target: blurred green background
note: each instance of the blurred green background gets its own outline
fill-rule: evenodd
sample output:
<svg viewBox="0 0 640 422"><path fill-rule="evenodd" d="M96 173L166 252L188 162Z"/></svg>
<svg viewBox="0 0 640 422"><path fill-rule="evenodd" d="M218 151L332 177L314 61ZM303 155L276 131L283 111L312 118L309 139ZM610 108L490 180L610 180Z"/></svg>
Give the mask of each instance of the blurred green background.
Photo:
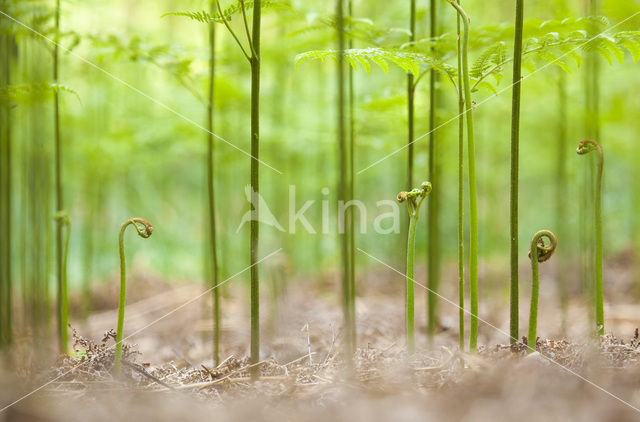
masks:
<svg viewBox="0 0 640 422"><path fill-rule="evenodd" d="M190 121L205 126L206 109L193 92L205 95L208 53L206 25L176 16L160 17L165 12L206 9L209 2L153 0L101 2L62 0L61 31L72 31L60 44L73 47L73 54L61 52L60 83L76 93L61 93L62 175L71 226L69 282L76 290L89 281L102 282L118 271L117 236L119 225L130 216L145 217L156 226L152 239L144 242L127 243L131 266L175 282L203 280L206 237L205 132ZM335 204L337 177L335 65L331 60L301 63L296 70L296 55L310 50L336 48L335 29L318 27L318 19L332 15L334 3L293 0L290 9L265 10L262 35L261 160L283 173L261 166L262 196L283 227L288 228L289 185L296 185L296 210L307 200L317 200L307 216L315 227L321 227L320 201L328 198ZM530 236L541 227L562 233L559 253L567 263L577 263L585 161L574 153L578 140L587 137L584 66L569 73L543 64L522 85L520 212L521 261L525 263ZM16 284L43 283L54 289L54 228L51 95L32 93L11 102L13 216L12 259ZM640 71L628 53L623 64L600 60L600 133L606 156L604 195L605 260L638 247L637 215L640 205L635 182L639 177L637 137L640 103ZM483 88L474 94L478 177L480 262L501 276L480 280L508 290L508 226L510 89L497 95ZM362 169L406 144L406 73L392 66L387 74L373 65L370 72L355 71L356 170ZM249 225L237 231L242 215L250 208L243 191L249 183L249 157L221 141L216 141L215 167L221 271L223 279L249 266ZM223 26L218 26L214 133L247 152L249 148L249 67ZM372 229L376 201L393 198L404 187L406 154L404 149L355 177L355 194L369 209L369 233L357 235L356 246L402 269L404 234L375 234ZM307 234L299 224L295 235L262 225L261 255L283 248L295 278L318 279L338 271L339 249L335 234ZM437 131L443 177L434 188L441 192L441 242L445 265L456 265L457 122L453 121ZM11 85L51 83L51 44L2 16L0 23L14 35L14 48L3 51L3 61L10 57ZM492 2L466 1L464 5L471 18L471 34L512 26L514 2L501 0ZM372 20L374 29L408 28L408 2L354 1L354 16ZM587 1L526 2L525 21L585 16L588 12ZM38 32L51 36L50 1L12 1L7 10ZM599 1L597 11L614 25L640 10L638 1ZM568 193L562 198L567 213L558 221L556 168L559 142L565 149ZM457 115L456 93L440 78L438 120L443 123ZM425 80L416 93L416 135L428 133L428 86ZM427 137L416 142L415 180L427 179ZM443 0L438 3L442 34L455 32L455 11ZM418 1L418 40L428 36L427 1ZM425 264L426 217L419 224L417 263ZM357 256L358 274L379 266L362 256ZM616 27L615 31L640 29L640 15ZM567 100L565 121L559 103L559 84L565 85ZM400 31L382 43L401 45L407 34ZM499 89L509 86L512 71L507 65ZM331 225L335 233L336 209L331 206ZM442 284L455 283L455 277L444 274ZM564 140L557 135L564 123L568 134ZM355 39L357 49L371 46L362 40ZM103 73L74 55L98 65ZM511 35L504 38L511 52ZM321 192L324 187L331 189L328 197ZM472 59L483 49L473 48Z"/></svg>

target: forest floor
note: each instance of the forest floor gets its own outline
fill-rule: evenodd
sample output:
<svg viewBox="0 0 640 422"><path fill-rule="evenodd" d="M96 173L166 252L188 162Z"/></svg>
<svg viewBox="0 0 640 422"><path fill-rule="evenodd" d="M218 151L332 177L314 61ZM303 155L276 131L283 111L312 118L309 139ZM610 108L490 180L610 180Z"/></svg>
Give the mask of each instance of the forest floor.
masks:
<svg viewBox="0 0 640 422"><path fill-rule="evenodd" d="M504 291L494 291L481 302L479 352L472 354L458 350L457 307L440 300L441 326L430 345L425 338L424 296L416 289L417 354L408 359L404 350L403 279L389 272L368 273L357 300L358 347L352 372L346 369L343 351L337 277L305 283L293 280L276 309L270 308L267 291L264 299L260 381L250 382L248 354L249 338L247 292L240 283L225 290L220 365L214 365L211 356L210 293L189 303L206 289L201 285L190 283L169 284L138 274L130 285L124 336L140 331L126 341L124 376L115 380L110 371L113 360L113 336L108 332L115 327L117 302L114 282L106 283L95 292L96 304L101 310L74 326L76 357L60 357L54 365L38 365L37 354L29 353L8 375L0 377L0 402L1 408L38 388L36 392L0 413L0 421L73 421L152 420L156 421L247 420L318 421L322 420L369 421L400 420L582 420L640 420L640 342L636 329L640 324L640 306L629 304L605 307L607 334L597 341L587 334L587 310L579 303L570 303L564 336L559 306L550 289L541 288L538 353L528 356L522 344L513 349L508 345L508 308ZM522 298L521 334L527 330L528 303ZM442 295L454 301L457 295L453 287L443 289Z"/></svg>

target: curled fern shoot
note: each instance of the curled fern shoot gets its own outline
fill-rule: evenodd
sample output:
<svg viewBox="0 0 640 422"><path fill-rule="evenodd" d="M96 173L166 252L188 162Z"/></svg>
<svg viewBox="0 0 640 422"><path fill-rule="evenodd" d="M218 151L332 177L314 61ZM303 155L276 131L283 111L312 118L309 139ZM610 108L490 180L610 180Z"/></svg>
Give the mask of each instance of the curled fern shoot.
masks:
<svg viewBox="0 0 640 422"><path fill-rule="evenodd" d="M475 157L474 130L473 125L473 110L471 96L468 55L469 37L469 19L466 13L458 3L454 0L447 0L457 11L462 21L463 27L462 50L462 56L461 60L462 68L462 77L464 89L465 115L467 126L467 135L469 178L470 227L470 264L469 269L470 279L470 332L469 347L471 352L475 351L477 345L478 329L478 274L477 270L478 262L478 235L477 200Z"/></svg>
<svg viewBox="0 0 640 422"><path fill-rule="evenodd" d="M602 147L597 141L590 139L580 140L576 151L578 155L585 155L593 151L598 151L598 159L596 179L596 190L594 222L596 241L595 268L595 313L597 334L600 335L604 334L603 290L603 263L602 240L602 217L601 213L602 205L602 181L604 161L604 155Z"/></svg>
<svg viewBox="0 0 640 422"><path fill-rule="evenodd" d="M134 227L138 235L143 238L148 238L152 235L153 227L147 220L138 217L134 217L126 220L121 226L118 239L120 264L120 289L118 313L114 367L114 373L118 376L121 370L122 348L125 303L126 295L126 268L124 242L124 236L126 228L130 225Z"/></svg>
<svg viewBox="0 0 640 422"><path fill-rule="evenodd" d="M406 202L409 215L409 225L407 249L406 299L406 322L407 350L410 355L415 351L415 336L414 297L414 269L415 247L416 224L418 219L420 207L422 203L432 190L432 186L430 182L423 182L420 188L415 188L409 192L403 191L397 194L397 200L401 203Z"/></svg>
<svg viewBox="0 0 640 422"><path fill-rule="evenodd" d="M532 286L530 312L529 320L528 341L528 353L532 352L536 350L536 341L537 337L536 333L537 327L538 302L539 292L539 264L548 260L553 254L557 246L557 238L555 234L549 230L540 230L534 234L531 241L530 248L529 257L531 261L532 275Z"/></svg>
<svg viewBox="0 0 640 422"><path fill-rule="evenodd" d="M61 234L64 233L64 240L60 242L64 244L64 248L61 252L61 276L59 284L58 282L57 299L58 324L59 350L62 353L68 353L68 334L69 312L68 287L68 279L67 275L69 242L70 238L70 221L67 212L63 211L59 211L53 218L61 228Z"/></svg>

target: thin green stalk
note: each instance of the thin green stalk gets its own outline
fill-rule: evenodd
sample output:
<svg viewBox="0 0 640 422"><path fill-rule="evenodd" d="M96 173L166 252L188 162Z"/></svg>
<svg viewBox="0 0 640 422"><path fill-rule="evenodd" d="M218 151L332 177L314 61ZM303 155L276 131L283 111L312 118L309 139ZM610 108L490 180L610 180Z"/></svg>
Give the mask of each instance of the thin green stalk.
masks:
<svg viewBox="0 0 640 422"><path fill-rule="evenodd" d="M564 71L559 72L558 87L559 100L558 105L558 135L555 142L557 149L556 178L556 226L558 231L558 235L566 241L566 231L563 227L565 226L567 220L566 209L566 201L568 189L567 182L566 154L567 148L567 105L566 76ZM556 277L558 284L562 317L561 326L562 333L566 333L567 324L568 302L568 290L566 277L567 269L564 258L558 262Z"/></svg>
<svg viewBox="0 0 640 422"><path fill-rule="evenodd" d="M437 189L431 196L428 206L428 234L427 243L428 247L427 256L428 279L427 304L428 313L427 324L427 337L431 340L435 332L437 324L437 311L440 271L439 203L439 193ZM438 73L432 67L430 71L429 97L429 128L428 177L431 182L437 186L440 182L439 165L437 156L436 131L436 112L438 103L437 88ZM430 38L434 40L437 35L437 19L436 0L430 0ZM431 52L435 57L437 53L432 47Z"/></svg>
<svg viewBox="0 0 640 422"><path fill-rule="evenodd" d="M12 342L12 257L12 143L11 120L11 108L8 103L0 104L0 113L2 113L3 130L0 136L0 178L1 182L0 187L2 207L0 211L3 235L0 241L0 299L0 308L0 346L9 346ZM8 35L7 27L3 25L2 29L5 34L0 40L3 44L2 71L3 81L8 87L11 83L11 57L10 52L13 46L12 38ZM2 4L2 10L7 11L8 2L4 0Z"/></svg>
<svg viewBox="0 0 640 422"><path fill-rule="evenodd" d="M523 30L523 20L524 0L516 0L515 34L514 39L513 79L512 98L511 128L510 171L510 275L510 343L517 342L519 327L518 256L518 206L519 184L519 143L521 80L522 46Z"/></svg>
<svg viewBox="0 0 640 422"><path fill-rule="evenodd" d="M66 352L66 342L64 342L66 328L66 324L63 325L63 313L64 313L62 301L63 287L63 244L63 223L61 219L56 219L56 265L57 287L57 311L58 327L59 349L62 353ZM59 213L64 209L63 200L63 191L61 177L61 149L60 128L59 105L59 97L58 90L54 90L53 94L54 102L54 141L55 167L54 171L55 177L55 200L56 212ZM57 42L54 44L53 57L53 82L59 83L59 50ZM60 0L56 0L55 11L55 40L58 41L60 28Z"/></svg>
<svg viewBox="0 0 640 422"><path fill-rule="evenodd" d="M348 170L345 119L345 91L344 68L344 54L339 54L337 66L338 66L338 97L337 113L338 121L338 148L339 164L338 187L338 201L344 204L349 194L349 186L347 178ZM342 270L343 310L346 336L345 342L346 346L345 350L346 360L348 365L352 365L353 354L355 351L353 348L354 341L350 338L353 332L353 316L351 310L351 288L349 275L351 268L349 250L349 238L344 230L339 230L338 234L341 246ZM338 51L343 52L345 48L344 19L344 9L343 0L338 0L336 6L336 10L338 34Z"/></svg>
<svg viewBox="0 0 640 422"><path fill-rule="evenodd" d="M528 341L528 353L536 351L536 343L537 337L536 333L537 327L538 302L539 292L539 264L548 260L553 254L557 246L557 238L555 234L548 230L540 230L533 235L531 242L529 256L531 261L532 275L532 288L529 320ZM545 242L545 237L548 242Z"/></svg>
<svg viewBox="0 0 640 422"><path fill-rule="evenodd" d="M587 139L579 142L576 152L580 155L585 155L592 151L597 150L598 154L598 160L596 177L595 204L594 223L596 240L595 263L595 309L596 331L599 336L604 334L603 290L603 264L602 241L602 217L601 213L602 203L602 183L604 160L604 155L602 147L597 141L591 139Z"/></svg>
<svg viewBox="0 0 640 422"><path fill-rule="evenodd" d="M461 18L463 25L462 54L462 68L464 89L465 107L465 112L467 127L468 166L469 170L470 222L470 263L469 268L470 278L470 339L469 343L470 351L475 351L477 345L478 329L478 233L477 210L477 199L474 138L473 121L473 112L470 89L468 54L469 34L469 19L462 7L454 0L447 0L457 11Z"/></svg>
<svg viewBox="0 0 640 422"><path fill-rule="evenodd" d="M587 223L593 202L593 190L581 190L579 211L580 257L580 277L583 289L589 303L587 307L589 320L594 318L593 310L597 302L594 294L596 281L593 277L594 272L593 263L595 237L594 227ZM584 80L585 106L585 127L588 138L601 140L600 134L599 95L599 63L597 51L587 51L584 59L585 67ZM592 186L594 174L592 166L587 166L582 173L582 185L587 186ZM588 0L586 12L588 16L596 16L598 13L597 0ZM592 37L598 34L590 28L588 36Z"/></svg>
<svg viewBox="0 0 640 422"><path fill-rule="evenodd" d="M458 282L459 304L459 344L460 350L464 351L464 333L465 329L464 294L464 106L464 97L461 88L463 84L462 79L462 56L460 16L457 14L457 49L458 99L458 197L457 195L458 205L457 225L458 233Z"/></svg>
<svg viewBox="0 0 640 422"><path fill-rule="evenodd" d="M213 114L215 86L215 23L211 22L209 26L209 80L207 110L207 159L206 163L207 179L208 210L209 226L209 248L211 255L211 280L213 311L213 360L216 367L219 363L220 359L219 349L220 343L220 323L221 319L220 298L220 292L218 288L219 275L215 205L214 160ZM214 1L210 1L210 13L214 15L216 6Z"/></svg>
<svg viewBox="0 0 640 422"><path fill-rule="evenodd" d="M355 284L355 240L354 217L353 206L346 209L348 218L348 222L347 226L349 242L349 286L351 330L350 339L352 344L351 349L355 351L357 346L357 340L355 308L356 287ZM355 190L354 158L355 156L355 101L354 78L354 70L350 65L348 69L349 127L349 161L348 170L349 188L347 201L354 200ZM348 15L353 20L353 0L348 0ZM348 44L349 49L353 49L353 37L349 37Z"/></svg>
<svg viewBox="0 0 640 422"><path fill-rule="evenodd" d="M58 321L59 345L59 351L64 354L68 354L68 335L69 313L67 266L68 264L68 255L70 236L70 222L68 214L64 211L56 213L55 220L63 228L64 236L64 246L62 260L62 276L58 292L59 301L58 308L60 313Z"/></svg>
<svg viewBox="0 0 640 422"><path fill-rule="evenodd" d="M259 257L259 210L258 206L259 200L259 134L260 124L259 120L260 114L259 108L260 92L260 61L261 0L254 0L253 7L253 13L252 32L250 42L252 46L251 67L251 154L253 158L251 162L250 177L252 192L253 216L250 226L251 230L250 243L251 285L251 355L250 360L253 365L260 361L259 290L259 268L257 264ZM253 366L251 372L252 379L256 379L259 375L259 366Z"/></svg>
<svg viewBox="0 0 640 422"><path fill-rule="evenodd" d="M407 247L406 297L406 323L407 351L409 355L413 354L415 350L415 314L414 309L415 305L414 296L414 289L415 275L414 270L415 248L416 225L419 215L419 211L422 203L432 190L432 185L428 182L423 182L420 188L415 188L409 192L401 191L397 196L398 203L407 202L409 218L409 225Z"/></svg>
<svg viewBox="0 0 640 422"><path fill-rule="evenodd" d="M124 234L127 227L132 224L139 236L146 239L152 235L153 227L147 220L137 217L133 217L125 221L121 226L119 233L118 240L120 264L120 290L119 299L118 316L114 365L114 373L119 376L121 369L122 350L123 348L122 342L123 338L124 316L126 295L126 267L124 243Z"/></svg>
<svg viewBox="0 0 640 422"><path fill-rule="evenodd" d="M407 143L408 147L407 166L407 189L411 189L413 185L413 174L414 154L413 150L414 130L414 118L415 96L415 90L414 77L413 73L408 72L407 77L407 90L408 124L408 132ZM415 42L416 22L416 0L411 0L410 5L410 19L409 32L410 30L409 42L411 43Z"/></svg>

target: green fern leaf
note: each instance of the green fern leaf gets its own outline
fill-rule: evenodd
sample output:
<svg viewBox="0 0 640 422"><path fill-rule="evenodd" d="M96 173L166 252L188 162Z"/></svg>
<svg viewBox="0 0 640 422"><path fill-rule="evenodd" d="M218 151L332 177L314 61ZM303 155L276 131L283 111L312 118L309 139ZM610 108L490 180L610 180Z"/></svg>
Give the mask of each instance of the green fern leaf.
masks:
<svg viewBox="0 0 640 422"><path fill-rule="evenodd" d="M231 20L233 16L243 11L243 5L244 7L244 11L250 11L253 7L254 3L252 0L248 0L243 2L238 0L234 3L223 10L222 14L218 13L212 15L205 11L191 11L171 12L165 13L160 17L171 16L179 16L188 18L201 23L209 23L213 22L220 23ZM281 1L261 0L261 9L284 9L293 12L291 5L285 1Z"/></svg>
<svg viewBox="0 0 640 422"><path fill-rule="evenodd" d="M494 44L482 52L478 58L474 62L470 71L470 76L473 78L479 78L491 69L499 65L506 59L506 42L501 41Z"/></svg>
<svg viewBox="0 0 640 422"><path fill-rule="evenodd" d="M205 11L197 11L193 12L187 11L180 12L168 12L161 15L161 17L171 16L175 16L186 17L201 23L211 23L215 18Z"/></svg>
<svg viewBox="0 0 640 422"><path fill-rule="evenodd" d="M626 49L631 53L633 61L636 62L640 59L640 31L624 31L617 33L615 37L618 44Z"/></svg>

